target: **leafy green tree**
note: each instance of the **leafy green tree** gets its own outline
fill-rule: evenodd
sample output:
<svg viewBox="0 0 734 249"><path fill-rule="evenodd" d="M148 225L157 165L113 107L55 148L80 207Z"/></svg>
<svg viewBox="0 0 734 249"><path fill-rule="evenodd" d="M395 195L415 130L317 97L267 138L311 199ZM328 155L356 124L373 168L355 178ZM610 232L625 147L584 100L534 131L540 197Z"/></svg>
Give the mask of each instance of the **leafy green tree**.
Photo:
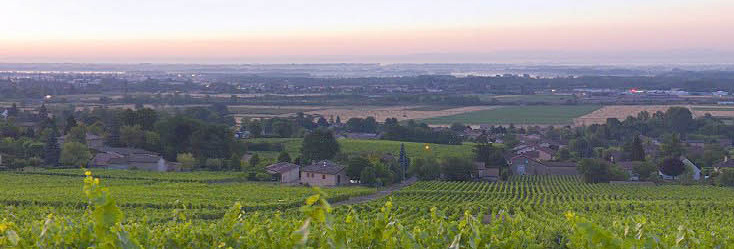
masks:
<svg viewBox="0 0 734 249"><path fill-rule="evenodd" d="M119 146L121 145L120 138L120 130L121 128L120 119L116 114L115 116L111 118L111 122L109 126L107 128L107 134L106 141L107 145L115 147L115 146Z"/></svg>
<svg viewBox="0 0 734 249"><path fill-rule="evenodd" d="M374 167L370 166L371 167L367 167L363 168L359 175L360 175L359 178L362 184L371 185L375 185L377 182L377 175L376 171Z"/></svg>
<svg viewBox="0 0 734 249"><path fill-rule="evenodd" d="M86 144L86 133L87 135L86 127L83 125L78 125L73 127L67 132L67 136L65 141L63 142L76 142L84 144Z"/></svg>
<svg viewBox="0 0 734 249"><path fill-rule="evenodd" d="M331 131L324 129L316 129L304 137L301 150L302 156L302 160L307 163L312 161L316 161L328 159L332 159L339 151L339 144Z"/></svg>
<svg viewBox="0 0 734 249"><path fill-rule="evenodd" d="M648 162L644 162L642 163L634 166L632 170L632 172L638 175L640 179L641 180L651 180L649 179L654 178L657 176L658 168L652 163Z"/></svg>
<svg viewBox="0 0 734 249"><path fill-rule="evenodd" d="M669 157L665 159L658 165L660 172L666 175L676 177L682 174L685 170L685 165L681 160L676 157Z"/></svg>
<svg viewBox="0 0 734 249"><path fill-rule="evenodd" d="M678 133L684 134L688 132L693 126L694 122L692 114L688 108L682 107L670 107L665 113L666 120L669 127L674 131Z"/></svg>
<svg viewBox="0 0 734 249"><path fill-rule="evenodd" d="M625 180L629 177L620 169L614 165L604 160L596 159L583 159L578 163L577 169L582 176L585 182L590 183L604 183L609 182L615 180Z"/></svg>
<svg viewBox="0 0 734 249"><path fill-rule="evenodd" d="M421 158L417 158L413 160L408 170L408 174L416 177L421 180L434 180L439 178L441 173L440 165L434 158L430 157L423 157Z"/></svg>
<svg viewBox="0 0 734 249"><path fill-rule="evenodd" d="M86 166L88 162L91 158L91 154L87 146L81 143L75 142L65 142L62 147L60 158L61 165L72 166Z"/></svg>
<svg viewBox="0 0 734 249"><path fill-rule="evenodd" d="M71 129L72 128L77 126L78 125L76 120L73 115L69 115L66 120L66 121L64 129L64 134L68 134L68 133Z"/></svg>
<svg viewBox="0 0 734 249"><path fill-rule="evenodd" d="M121 127L120 132L120 141L122 145L130 147L141 148L145 145L145 132L139 127L141 126L125 126Z"/></svg>
<svg viewBox="0 0 734 249"><path fill-rule="evenodd" d="M350 179L360 181L360 177L364 169L369 167L373 167L372 163L366 158L361 156L356 157L350 158L347 164L346 174Z"/></svg>
<svg viewBox="0 0 734 249"><path fill-rule="evenodd" d="M248 164L249 163L249 168L255 168L260 162L260 158L258 154L256 153L250 157Z"/></svg>
<svg viewBox="0 0 734 249"><path fill-rule="evenodd" d="M717 162L723 160L726 155L726 153L722 147L718 144L714 143L709 143L704 145L704 151L702 156L702 160L698 166L705 168L711 167Z"/></svg>
<svg viewBox="0 0 734 249"><path fill-rule="evenodd" d="M716 179L716 183L719 185L723 186L727 186L731 187L734 186L734 170L728 169L724 169L719 175Z"/></svg>
<svg viewBox="0 0 734 249"><path fill-rule="evenodd" d="M568 148L566 147L561 147L557 152L557 159L560 161L567 161L571 159L571 154Z"/></svg>
<svg viewBox="0 0 734 249"><path fill-rule="evenodd" d="M229 170L240 170L242 167L242 162L240 158L237 154L233 154L230 159L229 161L229 165L228 166Z"/></svg>
<svg viewBox="0 0 734 249"><path fill-rule="evenodd" d="M635 136L631 144L628 145L623 148L625 153L629 155L629 159L632 161L644 161L645 159L645 153L644 148L640 139L639 136Z"/></svg>
<svg viewBox="0 0 734 249"><path fill-rule="evenodd" d="M196 162L196 160L191 153L181 153L176 156L176 161L181 164L181 169L184 170L189 171L193 169Z"/></svg>
<svg viewBox="0 0 734 249"><path fill-rule="evenodd" d="M215 171L221 170L224 164L223 165L223 160L214 158L210 158L206 160L205 165L207 169Z"/></svg>
<svg viewBox="0 0 734 249"><path fill-rule="evenodd" d="M46 164L51 166L55 166L59 164L60 154L60 150L57 138L57 132L53 129L48 129L50 131L46 140L44 151L44 160Z"/></svg>
<svg viewBox="0 0 734 249"><path fill-rule="evenodd" d="M320 127L328 127L329 125L328 121L323 117L319 117L318 121L317 122L317 126Z"/></svg>
<svg viewBox="0 0 734 249"><path fill-rule="evenodd" d="M291 162L291 158L289 153L286 151L281 151L279 155L278 156L278 162Z"/></svg>
<svg viewBox="0 0 734 249"><path fill-rule="evenodd" d="M665 157L679 157L686 151L682 144L680 138L679 134L670 134L665 137L660 149L660 154Z"/></svg>
<svg viewBox="0 0 734 249"><path fill-rule="evenodd" d="M255 138L260 137L262 134L262 125L260 121L258 120L250 120L248 124L247 129L250 133L251 136Z"/></svg>
<svg viewBox="0 0 734 249"><path fill-rule="evenodd" d="M456 157L449 157L444 160L441 164L441 171L447 180L456 181L465 181L471 179L471 174L473 170L473 164L468 160Z"/></svg>

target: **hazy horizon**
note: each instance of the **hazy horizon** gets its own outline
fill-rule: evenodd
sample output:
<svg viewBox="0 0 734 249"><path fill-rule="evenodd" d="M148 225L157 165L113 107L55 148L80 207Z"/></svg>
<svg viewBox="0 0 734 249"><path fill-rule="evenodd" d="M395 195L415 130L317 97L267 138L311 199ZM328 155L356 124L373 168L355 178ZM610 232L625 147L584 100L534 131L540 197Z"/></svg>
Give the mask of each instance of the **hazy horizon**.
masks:
<svg viewBox="0 0 734 249"><path fill-rule="evenodd" d="M0 29L0 62L13 63L185 63L223 64L238 63L529 63L572 64L734 64L734 19L734 2L721 0L627 1L555 1L523 0L508 2L470 1L435 1L428 4L417 0L395 2L390 1L350 2L328 0L314 1L277 0L268 2L252 1L179 1L165 0L142 3L138 1L102 1L82 0L65 2L34 0L8 0L0 10L0 21L6 23Z"/></svg>

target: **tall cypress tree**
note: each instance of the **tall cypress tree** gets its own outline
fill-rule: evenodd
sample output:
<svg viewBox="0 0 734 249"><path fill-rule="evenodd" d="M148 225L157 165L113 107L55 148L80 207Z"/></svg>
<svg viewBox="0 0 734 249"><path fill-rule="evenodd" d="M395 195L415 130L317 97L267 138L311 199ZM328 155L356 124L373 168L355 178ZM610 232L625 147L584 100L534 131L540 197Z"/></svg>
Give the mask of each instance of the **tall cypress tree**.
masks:
<svg viewBox="0 0 734 249"><path fill-rule="evenodd" d="M406 154L404 146L404 143L401 143L400 151L399 156L399 161L398 159L399 164L402 169L403 172L402 179L405 180L407 171L409 166L409 159Z"/></svg>
<svg viewBox="0 0 734 249"><path fill-rule="evenodd" d="M56 127L52 125L51 131L48 136L44 149L45 149L44 155L45 163L50 166L54 166L58 165L60 156L60 150L57 138L58 134Z"/></svg>
<svg viewBox="0 0 734 249"><path fill-rule="evenodd" d="M39 109L38 112L38 116L41 120L45 120L48 119L48 112L46 106L45 108L45 104L42 104Z"/></svg>
<svg viewBox="0 0 734 249"><path fill-rule="evenodd" d="M116 146L120 146L120 119L117 115L113 117L112 116L111 124L106 128L108 128L107 133L107 145L115 147Z"/></svg>
<svg viewBox="0 0 734 249"><path fill-rule="evenodd" d="M635 136L632 143L630 150L630 159L633 161L644 161L646 156L644 150L644 148L640 139L639 136Z"/></svg>

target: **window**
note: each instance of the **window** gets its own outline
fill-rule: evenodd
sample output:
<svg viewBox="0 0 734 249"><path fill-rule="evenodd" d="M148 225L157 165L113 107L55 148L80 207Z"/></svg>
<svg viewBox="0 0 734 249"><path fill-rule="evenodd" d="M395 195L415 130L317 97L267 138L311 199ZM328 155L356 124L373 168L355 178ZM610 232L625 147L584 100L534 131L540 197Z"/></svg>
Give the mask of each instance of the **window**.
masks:
<svg viewBox="0 0 734 249"><path fill-rule="evenodd" d="M322 179L325 179L325 174L322 174Z"/></svg>

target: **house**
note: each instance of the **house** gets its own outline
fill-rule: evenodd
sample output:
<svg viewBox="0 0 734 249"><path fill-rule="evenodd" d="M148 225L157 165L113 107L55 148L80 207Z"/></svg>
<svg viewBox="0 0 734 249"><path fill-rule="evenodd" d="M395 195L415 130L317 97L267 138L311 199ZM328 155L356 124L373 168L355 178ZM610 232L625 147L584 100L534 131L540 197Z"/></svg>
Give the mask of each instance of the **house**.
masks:
<svg viewBox="0 0 734 249"><path fill-rule="evenodd" d="M177 163L167 162L163 157L156 153L140 149L130 148L108 147L103 147L98 149L99 153L96 153L89 163L89 167L97 167L109 169L138 169L163 172L168 171L178 171L180 168Z"/></svg>
<svg viewBox="0 0 734 249"><path fill-rule="evenodd" d="M634 173L634 168L637 167L643 163L642 161L617 161L619 162L614 162L618 167L626 172L630 176L629 180L639 180L640 176L639 175Z"/></svg>
<svg viewBox="0 0 734 249"><path fill-rule="evenodd" d="M508 162L510 169L514 175L578 175L577 167L576 163L570 162L540 162L524 155L519 155L509 159Z"/></svg>
<svg viewBox="0 0 734 249"><path fill-rule="evenodd" d="M472 173L472 178L482 180L491 180L496 181L500 176L500 169L498 168L487 168L484 162L474 162L474 169Z"/></svg>
<svg viewBox="0 0 734 249"><path fill-rule="evenodd" d="M86 133L85 138L85 142L88 147L93 149L102 148L104 145L104 141L103 137L95 135L90 133ZM57 138L57 140L60 146L64 144L64 143L67 139L69 135L68 134Z"/></svg>
<svg viewBox="0 0 734 249"><path fill-rule="evenodd" d="M579 174L577 170L577 164L573 162L544 162L543 164L545 165L547 169L548 175L577 175Z"/></svg>
<svg viewBox="0 0 734 249"><path fill-rule="evenodd" d="M266 172L272 176L274 181L277 181L281 183L298 183L300 179L300 166L298 165L286 162L280 162L275 164L270 165L265 168Z"/></svg>
<svg viewBox="0 0 734 249"><path fill-rule="evenodd" d="M346 167L337 164L327 160L323 160L302 168L301 169L301 174L300 183L315 186L335 186L345 184L348 180L346 173Z"/></svg>
<svg viewBox="0 0 734 249"><path fill-rule="evenodd" d="M545 166L541 163L534 159L525 155L520 155L512 157L508 160L508 164L513 175L543 175L546 171Z"/></svg>

